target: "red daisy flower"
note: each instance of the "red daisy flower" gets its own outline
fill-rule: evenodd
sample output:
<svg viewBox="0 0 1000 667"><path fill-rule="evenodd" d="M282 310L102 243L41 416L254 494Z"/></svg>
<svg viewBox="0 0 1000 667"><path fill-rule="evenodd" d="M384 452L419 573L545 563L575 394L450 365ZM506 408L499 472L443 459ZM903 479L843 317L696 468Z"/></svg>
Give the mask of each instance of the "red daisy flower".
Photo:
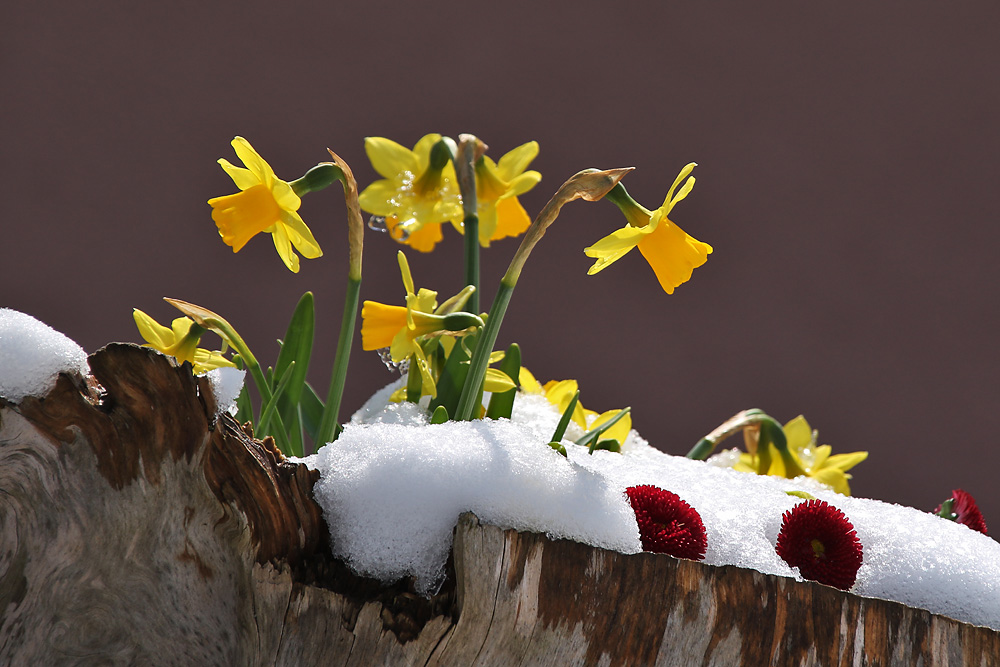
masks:
<svg viewBox="0 0 1000 667"><path fill-rule="evenodd" d="M799 504L784 514L776 545L776 552L790 567L798 567L802 577L844 590L851 588L855 582L857 573L862 563L862 545L851 523L840 510L822 500L815 499Z"/></svg>
<svg viewBox="0 0 1000 667"><path fill-rule="evenodd" d="M648 552L663 553L692 560L700 560L704 558L707 546L707 540L705 528L700 516L694 509L675 494L652 485L641 485L627 488L625 492L636 515L643 550Z"/></svg>
<svg viewBox="0 0 1000 667"><path fill-rule="evenodd" d="M987 529L985 521L972 495L960 489L952 490L952 496L934 510L934 514L967 526L972 529L987 535Z"/></svg>

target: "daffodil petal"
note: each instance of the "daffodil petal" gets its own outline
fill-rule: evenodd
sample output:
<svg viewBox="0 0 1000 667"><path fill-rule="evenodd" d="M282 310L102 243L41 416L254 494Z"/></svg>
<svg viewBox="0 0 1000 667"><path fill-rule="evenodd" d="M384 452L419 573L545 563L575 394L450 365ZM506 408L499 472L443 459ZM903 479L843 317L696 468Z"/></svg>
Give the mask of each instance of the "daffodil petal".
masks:
<svg viewBox="0 0 1000 667"><path fill-rule="evenodd" d="M428 361L423 351L419 345L413 344L413 355L417 363L421 377L421 394L436 397L436 383L430 370Z"/></svg>
<svg viewBox="0 0 1000 667"><path fill-rule="evenodd" d="M195 374L201 374L214 369L222 367L236 367L236 364L223 356L220 352L197 348L194 352L194 357L193 370Z"/></svg>
<svg viewBox="0 0 1000 667"><path fill-rule="evenodd" d="M667 294L672 294L674 289L690 279L694 268L699 267L707 261L707 255L713 251L712 247L691 237L665 217L653 232L649 234L638 243L639 250L654 271L661 286Z"/></svg>
<svg viewBox="0 0 1000 667"><path fill-rule="evenodd" d="M232 179L237 187L241 190L245 190L256 185L260 184L260 180L248 169L237 167L224 158L220 158L218 162L223 169Z"/></svg>
<svg viewBox="0 0 1000 667"><path fill-rule="evenodd" d="M542 387L541 385L530 371L522 365L519 372L519 383L523 391L530 393L542 393Z"/></svg>
<svg viewBox="0 0 1000 667"><path fill-rule="evenodd" d="M507 237L515 237L525 232L531 224L531 220L524 208L516 197L500 199L495 206L496 226L490 238L496 240Z"/></svg>
<svg viewBox="0 0 1000 667"><path fill-rule="evenodd" d="M601 239L591 246L584 249L585 255L598 260L588 271L588 275L594 275L622 257L639 243L649 232L646 227L638 227L626 226Z"/></svg>
<svg viewBox="0 0 1000 667"><path fill-rule="evenodd" d="M850 488L847 480L847 476L843 471L833 468L825 468L810 476L815 479L831 487L836 492L845 495L850 495Z"/></svg>
<svg viewBox="0 0 1000 667"><path fill-rule="evenodd" d="M810 467L814 470L818 470L827 466L832 449L830 445L822 445L814 448L813 451L813 458Z"/></svg>
<svg viewBox="0 0 1000 667"><path fill-rule="evenodd" d="M174 344L174 334L172 330L160 324L143 311L134 308L133 313L133 317L140 334L144 340L154 348L162 351Z"/></svg>
<svg viewBox="0 0 1000 667"><path fill-rule="evenodd" d="M420 288L414 300L414 308L425 313L433 313L437 306L437 292L424 288Z"/></svg>
<svg viewBox="0 0 1000 667"><path fill-rule="evenodd" d="M271 191L278 206L287 211L293 212L298 210L301 205L301 199L294 192L290 185L285 181L275 178L271 186Z"/></svg>
<svg viewBox="0 0 1000 667"><path fill-rule="evenodd" d="M281 222L290 241L296 250L305 258L314 259L323 255L322 250L308 227L297 213L289 211L281 211Z"/></svg>
<svg viewBox="0 0 1000 667"><path fill-rule="evenodd" d="M663 207L673 206L671 202L675 203L684 197L682 196L675 197L674 194L677 188L691 173L697 164L692 162L684 166L678 174L668 191L664 201ZM692 189L689 186L688 193ZM691 187L694 187L692 182Z"/></svg>
<svg viewBox="0 0 1000 667"><path fill-rule="evenodd" d="M247 140L242 137L237 136L232 140L231 144L240 159L252 174L256 177L258 181L270 187L273 181L276 177L274 171L270 166L253 148Z"/></svg>
<svg viewBox="0 0 1000 667"><path fill-rule="evenodd" d="M833 468L842 471L846 471L861 463L868 458L868 452L863 451L849 453L839 454L831 456L826 462L824 468Z"/></svg>
<svg viewBox="0 0 1000 667"><path fill-rule="evenodd" d="M432 251L436 244L444 239L440 223L429 223L410 233L405 242L405 244L418 251L427 253Z"/></svg>
<svg viewBox="0 0 1000 667"><path fill-rule="evenodd" d="M482 247L489 247L491 239L497 238L496 233L498 225L498 213L496 201L480 201L478 208L479 220L478 235L479 233L479 242Z"/></svg>
<svg viewBox="0 0 1000 667"><path fill-rule="evenodd" d="M416 155L408 149L394 141L383 137L365 137L365 151L374 169L383 177L389 179L397 179L403 172L410 172L414 177L419 175L419 167Z"/></svg>
<svg viewBox="0 0 1000 667"><path fill-rule="evenodd" d="M541 174L536 171L528 171L516 177L509 182L507 196L517 196L525 193L531 189L541 181Z"/></svg>
<svg viewBox="0 0 1000 667"><path fill-rule="evenodd" d="M276 224L267 230L271 235L276 251L288 269L295 273L299 273L299 256L293 251L290 240L286 231L286 227L282 224Z"/></svg>
<svg viewBox="0 0 1000 667"><path fill-rule="evenodd" d="M531 141L515 148L503 155L497 164L497 169L501 178L506 181L510 181L524 172L527 167L537 156L539 152L539 145L537 141Z"/></svg>
<svg viewBox="0 0 1000 667"><path fill-rule="evenodd" d="M419 346L415 344L409 336L408 328L404 327L395 334L390 344L390 354L391 358L394 362L398 363L406 359L413 353L414 349Z"/></svg>
<svg viewBox="0 0 1000 667"><path fill-rule="evenodd" d="M673 207L688 196L692 190L696 181L695 177L690 177L684 184L676 196L664 205L664 215L668 215L672 210Z"/></svg>
<svg viewBox="0 0 1000 667"><path fill-rule="evenodd" d="M601 439L612 439L617 440L620 444L624 443L631 430L632 422L630 413L624 416L601 435ZM621 411L619 410L609 410L599 415L594 421L589 424L588 430L592 431L613 418Z"/></svg>
<svg viewBox="0 0 1000 667"><path fill-rule="evenodd" d="M501 393L507 391L516 387L516 385L508 375L498 369L487 368L484 378L484 390L493 393Z"/></svg>
<svg viewBox="0 0 1000 667"><path fill-rule="evenodd" d="M364 189L359 196L359 205L363 210L375 215L386 216L392 215L396 211L392 201L398 194L398 189L391 179L383 179L374 182Z"/></svg>
<svg viewBox="0 0 1000 667"><path fill-rule="evenodd" d="M799 450L810 445L812 440L812 429L804 417L805 416L799 415L785 424L783 429L789 448L795 451Z"/></svg>

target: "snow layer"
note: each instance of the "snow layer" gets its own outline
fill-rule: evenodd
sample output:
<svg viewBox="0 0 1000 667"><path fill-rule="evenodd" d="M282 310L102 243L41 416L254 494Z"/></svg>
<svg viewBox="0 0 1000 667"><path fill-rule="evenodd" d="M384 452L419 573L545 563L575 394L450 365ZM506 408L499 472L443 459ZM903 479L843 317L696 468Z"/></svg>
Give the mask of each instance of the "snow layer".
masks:
<svg viewBox="0 0 1000 667"><path fill-rule="evenodd" d="M518 395L512 419L428 425L426 413L414 405L384 405L397 383L373 396L339 438L305 461L322 474L314 492L330 527L335 553L359 572L389 582L412 574L421 592L432 593L441 582L457 518L464 511L474 511L483 521L506 528L544 533L626 553L640 551L637 523L622 491L629 486L650 483L678 494L701 514L709 538L705 563L735 565L781 576L802 578L776 555L774 547L784 512L803 501L784 492L802 488L841 509L852 522L864 547L864 560L853 593L895 600L968 622L1000 629L1000 544L983 534L919 510L868 499L846 497L823 489L811 480L789 480L749 474L658 452L633 430L620 454L602 451L591 454L567 440L568 460L546 446L560 415L542 396Z"/></svg>
<svg viewBox="0 0 1000 667"><path fill-rule="evenodd" d="M0 396L16 404L28 396L44 397L54 386L60 372L77 373L84 377L90 373L85 351L72 340L29 315L7 308L0 308Z"/></svg>
<svg viewBox="0 0 1000 667"><path fill-rule="evenodd" d="M209 381L216 403L216 416L225 412L235 413L237 398L243 387L246 371L230 367L221 367L209 371L205 374Z"/></svg>

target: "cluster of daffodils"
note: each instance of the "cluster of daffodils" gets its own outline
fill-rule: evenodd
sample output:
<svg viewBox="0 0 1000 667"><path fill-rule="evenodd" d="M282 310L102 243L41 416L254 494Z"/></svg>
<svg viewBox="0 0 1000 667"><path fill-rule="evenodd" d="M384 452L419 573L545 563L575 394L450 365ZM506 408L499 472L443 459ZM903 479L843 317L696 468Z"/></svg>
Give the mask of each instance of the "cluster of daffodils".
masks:
<svg viewBox="0 0 1000 667"><path fill-rule="evenodd" d="M259 234L270 234L278 255L289 271L299 272L301 258L314 259L323 256L319 243L298 212L303 196L339 181L343 187L347 209L350 261L344 319L326 399L305 380L313 342L315 316L311 292L304 295L295 311L274 367L262 368L230 323L212 311L178 300L168 300L184 314L165 327L137 308L133 317L146 344L191 365L196 374L231 365L248 371L260 395L256 407L245 390L237 401L237 419L252 422L258 436L270 435L287 454L303 455L309 440L316 445L336 439L348 357L360 309L362 346L406 373L408 383L393 398L398 401L427 402L435 421L509 417L516 390L540 392L566 412L566 418L551 440L557 450L570 420L587 433L578 443L593 449L620 449L632 424L628 408L598 413L583 408L575 381L551 382L542 387L520 363L520 349L492 350L500 325L525 260L567 203L576 199L596 201L606 197L624 213L626 224L583 250L596 261L588 273L598 273L637 246L667 294L686 281L713 249L680 230L667 216L694 188L693 163L686 165L670 187L663 205L652 212L631 199L620 180L632 169L583 170L566 181L533 221L518 198L539 184L542 174L529 168L539 151L538 142L528 141L494 160L487 154L488 146L470 134L453 138L428 133L411 149L384 137L368 137L364 148L379 179L360 190L348 165L335 154L294 181L283 181L245 138L236 137L231 144L243 167L220 158L219 163L239 192L208 200L221 239L237 253ZM418 252L431 252L442 239L446 224L465 237L465 289L439 304L436 291L415 286L405 254L396 254L404 289L403 303L359 302L364 228L362 210L369 215L368 226L388 232L391 239ZM479 251L499 239L524 236L487 315L479 309ZM199 347L201 336L211 330L223 339L219 351Z"/></svg>
<svg viewBox="0 0 1000 667"><path fill-rule="evenodd" d="M621 182L632 168L579 171L562 184L533 220L518 198L539 184L542 174L528 168L539 152L538 142L528 141L493 161L485 144L475 136L427 134L411 149L384 137L367 137L364 150L380 178L360 191L350 167L335 153L294 181L283 181L245 139L237 136L231 144L244 167L218 160L239 191L208 200L220 238L237 253L261 233L270 234L279 258L290 271L298 273L301 259L322 257L320 245L298 212L302 197L339 181L345 196L349 260L344 315L325 399L306 379L314 338L315 315L311 291L304 294L296 307L274 365L264 369L231 324L212 310L176 299L166 299L184 315L165 327L137 308L133 318L147 345L190 365L194 374L231 366L248 371L258 391L256 406L245 386L236 403L235 418L252 424L258 437L270 436L286 454L302 456L310 441L317 446L336 440L341 429L339 413L358 310L363 350L378 352L387 365L406 374L406 381L391 400L416 403L429 411L431 422L510 418L516 392L542 394L563 415L548 444L566 457L564 438L571 422L583 433L574 444L594 450L620 451L632 426L630 407L599 412L583 408L576 380L539 382L522 363L518 344L495 351L498 331L526 260L567 202L609 200L623 213L625 224L582 250L595 261L587 273L596 275L637 247L665 293L670 294L704 264L713 247L687 234L670 218L676 206L693 191L695 162L682 167L659 208L651 211L632 199ZM849 470L865 459L868 452L833 455L802 416L783 425L759 410L743 410L696 444L687 457L760 475L808 478L849 496ZM439 304L437 291L416 287L404 251L395 253L403 284L403 299L398 305L359 300L366 212L369 227L387 232L391 241L420 252L433 252L448 225L464 236L464 289ZM861 560L861 547L847 518L823 502L810 499L788 514L775 549L807 577L842 587L850 586ZM697 512L670 492L648 486L627 490L647 549L697 559L705 554L705 533ZM479 251L497 240L523 236L487 313L479 308ZM957 490L936 513L986 532L971 497ZM710 457L718 442L742 430L746 451L733 450ZM219 351L199 347L203 334L215 332L222 340Z"/></svg>

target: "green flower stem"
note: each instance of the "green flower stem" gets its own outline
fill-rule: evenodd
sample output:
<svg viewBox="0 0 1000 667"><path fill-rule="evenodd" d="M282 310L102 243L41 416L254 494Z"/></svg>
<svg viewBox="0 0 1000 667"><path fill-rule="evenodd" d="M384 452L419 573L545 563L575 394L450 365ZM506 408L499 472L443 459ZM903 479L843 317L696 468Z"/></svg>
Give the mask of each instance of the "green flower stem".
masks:
<svg viewBox="0 0 1000 667"><path fill-rule="evenodd" d="M479 298L480 272L479 255L480 251L479 240L479 225L475 170L476 152L481 143L474 135L463 134L459 136L460 141L455 162L456 172L463 203L463 226L465 257L465 284L476 287L467 304L469 312L479 313Z"/></svg>
<svg viewBox="0 0 1000 667"><path fill-rule="evenodd" d="M561 186L541 211L529 227L502 280L490 310L489 316L471 359L469 370L454 417L455 421L472 420L491 353L509 302L523 267L532 250L558 216L561 209L565 204L576 199L596 201L605 196L632 168L622 168L609 170L586 169L575 174ZM466 229L466 240L470 236Z"/></svg>
<svg viewBox="0 0 1000 667"><path fill-rule="evenodd" d="M483 331L479 338L471 359L469 368L453 421L467 421L472 420L486 371L489 364L489 357L494 345L505 313L516 284L508 283L505 278L501 283L493 303Z"/></svg>
<svg viewBox="0 0 1000 667"><path fill-rule="evenodd" d="M636 202L629 194L623 184L619 183L605 195L605 199L615 204L625 216L629 223L635 226L643 226L649 219L652 214L652 212Z"/></svg>
<svg viewBox="0 0 1000 667"><path fill-rule="evenodd" d="M254 381L261 396L262 408L272 401L273 395L268 382L258 362L243 339L228 321L212 311L181 300L164 297L165 300L202 327L215 332L236 350ZM291 452L286 430L279 413L274 416L276 428L272 435L283 453Z"/></svg>
<svg viewBox="0 0 1000 667"><path fill-rule="evenodd" d="M333 440L335 427L339 422L339 410L342 398L356 321L361 281L359 275L356 279L353 275L349 277L340 334L327 397L315 444L317 448Z"/></svg>
<svg viewBox="0 0 1000 667"><path fill-rule="evenodd" d="M465 217L463 223L464 227L465 263L465 283L477 289L470 295L467 306L471 312L479 313L479 294L480 276L478 231L479 223L477 214L472 214Z"/></svg>
<svg viewBox="0 0 1000 667"><path fill-rule="evenodd" d="M724 422L710 433L701 439L688 453L685 457L696 460L705 460L711 455L718 443L748 427L755 425L767 420L775 421L760 409L749 409L740 412Z"/></svg>
<svg viewBox="0 0 1000 667"><path fill-rule="evenodd" d="M774 444L782 459L789 479L805 473L788 448L786 436L780 423L759 409L748 409L738 413L700 440L687 454L687 458L704 461L714 450L717 443L748 427L756 425L761 429L757 456L763 461L758 474L765 474L769 464L768 444Z"/></svg>

